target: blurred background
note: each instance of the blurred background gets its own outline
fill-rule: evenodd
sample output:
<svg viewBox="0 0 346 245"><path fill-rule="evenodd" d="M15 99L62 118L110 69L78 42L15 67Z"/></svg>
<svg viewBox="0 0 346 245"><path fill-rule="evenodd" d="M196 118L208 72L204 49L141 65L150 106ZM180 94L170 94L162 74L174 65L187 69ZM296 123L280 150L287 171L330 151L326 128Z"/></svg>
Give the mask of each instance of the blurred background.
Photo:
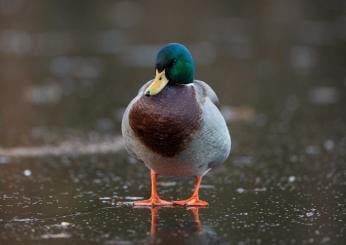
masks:
<svg viewBox="0 0 346 245"><path fill-rule="evenodd" d="M346 22L345 13L346 5L344 1L267 1L255 3L246 0L241 3L234 1L191 1L185 2L167 1L104 1L96 4L92 1L50 1L0 0L0 124L1 146L43 143L40 132L67 129L114 133L118 134L121 111L135 94L140 86L154 75L153 66L156 53L161 46L169 42L182 42L190 48L197 64L196 78L209 82L218 93L224 106L247 106L262 114L262 121L273 112L282 111L285 103L292 107L298 107L302 104L327 105L328 112L341 105L342 93L345 89L345 61Z"/></svg>
<svg viewBox="0 0 346 245"><path fill-rule="evenodd" d="M227 166L211 174L205 187L206 200L215 199L208 210L203 211L210 227L206 235L218 238L209 242L277 243L343 243L345 232L345 158L346 136L345 113L346 59L346 2L341 0L328 1L316 0L214 1L97 1L0 0L0 221L4 228L0 238L10 242L21 230L20 240L45 239L62 239L52 236L41 225L57 225L50 220L37 224L32 220L100 208L114 205L114 201L130 193L144 196L149 187L147 172L143 166L135 165L122 149L120 137L120 124L123 111L143 83L154 77L154 57L161 46L170 42L181 42L191 50L196 62L196 79L207 81L215 90L221 101L223 113L231 128L233 152ZM123 211L115 208L113 214L101 212L101 217L86 224L78 215L67 221L59 219L54 221L73 228L63 239L88 239L92 241L136 241L146 236L147 223L143 223L140 230L131 226L131 220L139 215L148 218L148 213L130 210L131 216L125 217ZM189 193L191 187L172 181L163 184L169 198L180 191ZM95 225L116 213L117 219L112 219L95 233ZM125 220L127 224L110 231L115 220ZM258 233L260 225L269 223L265 233ZM260 216L256 212L258 205L265 208ZM61 204L47 204L52 197ZM246 205L253 211L239 212ZM23 226L26 218L32 223ZM245 221L243 213L251 215ZM143 183L143 190L136 188ZM272 233L267 232L272 229L279 229Z"/></svg>

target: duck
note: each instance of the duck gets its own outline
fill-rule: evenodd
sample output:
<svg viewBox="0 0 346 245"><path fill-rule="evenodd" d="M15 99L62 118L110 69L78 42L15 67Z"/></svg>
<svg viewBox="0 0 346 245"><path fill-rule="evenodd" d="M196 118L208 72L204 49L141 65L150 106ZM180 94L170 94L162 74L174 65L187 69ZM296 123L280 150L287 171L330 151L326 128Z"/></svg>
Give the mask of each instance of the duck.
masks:
<svg viewBox="0 0 346 245"><path fill-rule="evenodd" d="M187 47L179 43L169 43L159 50L156 57L154 79L150 80L144 84L126 108L122 118L121 129L127 151L150 169L151 187L151 195L149 199L134 201L133 206L160 206L171 205L194 206L208 206L208 202L199 199L199 192L203 176L212 169L222 164L229 156L231 149L231 139L229 129L223 116L220 111L219 100L215 92L207 83L200 80L195 80L195 64L192 56ZM161 199L157 190L157 178L159 176L189 176L195 178L194 190L190 198L182 200L170 201Z"/></svg>

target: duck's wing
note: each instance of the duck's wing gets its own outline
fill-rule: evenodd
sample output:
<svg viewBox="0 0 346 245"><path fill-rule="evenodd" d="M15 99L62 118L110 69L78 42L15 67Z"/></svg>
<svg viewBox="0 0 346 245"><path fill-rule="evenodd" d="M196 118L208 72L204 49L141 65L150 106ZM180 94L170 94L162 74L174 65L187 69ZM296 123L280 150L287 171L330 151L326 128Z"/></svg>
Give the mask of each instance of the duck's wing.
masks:
<svg viewBox="0 0 346 245"><path fill-rule="evenodd" d="M153 80L150 80L144 84L138 91L138 95L141 94L143 94L145 91L148 86L149 88L149 86Z"/></svg>
<svg viewBox="0 0 346 245"><path fill-rule="evenodd" d="M202 96L207 97L219 108L219 106L220 106L218 97L215 92L206 82L198 80L195 80L194 83L196 86L201 92Z"/></svg>

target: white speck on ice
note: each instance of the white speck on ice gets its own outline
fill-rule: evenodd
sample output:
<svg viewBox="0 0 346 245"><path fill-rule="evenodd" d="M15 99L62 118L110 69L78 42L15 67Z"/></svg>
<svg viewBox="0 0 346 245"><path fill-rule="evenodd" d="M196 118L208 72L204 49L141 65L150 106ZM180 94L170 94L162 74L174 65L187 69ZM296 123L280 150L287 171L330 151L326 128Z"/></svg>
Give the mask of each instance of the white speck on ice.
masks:
<svg viewBox="0 0 346 245"><path fill-rule="evenodd" d="M69 226L72 224L68 222L61 222L60 226L61 224L61 228L62 226L64 228Z"/></svg>
<svg viewBox="0 0 346 245"><path fill-rule="evenodd" d="M62 233L52 234L44 234L40 237L43 239L53 239L70 238L71 236L70 234L63 232Z"/></svg>
<svg viewBox="0 0 346 245"><path fill-rule="evenodd" d="M163 182L159 182L158 184L163 187L167 187L176 186L177 183L174 181L167 181Z"/></svg>
<svg viewBox="0 0 346 245"><path fill-rule="evenodd" d="M16 217L12 219L14 220L12 221L19 222L31 222L35 220L31 218L22 218Z"/></svg>
<svg viewBox="0 0 346 245"><path fill-rule="evenodd" d="M326 140L324 144L324 148L329 151L331 151L334 147L334 142L331 140Z"/></svg>
<svg viewBox="0 0 346 245"><path fill-rule="evenodd" d="M240 187L241 188L237 188L236 191L241 194L242 192L243 194L246 190L245 189Z"/></svg>
<svg viewBox="0 0 346 245"><path fill-rule="evenodd" d="M267 190L267 188L266 187L263 187L259 188L254 188L254 191L257 192L263 192Z"/></svg>
<svg viewBox="0 0 346 245"><path fill-rule="evenodd" d="M305 152L310 155L316 155L320 153L320 150L318 146L312 145L310 145L306 147Z"/></svg>
<svg viewBox="0 0 346 245"><path fill-rule="evenodd" d="M295 176L289 176L288 179L289 182L291 183L295 182L296 178Z"/></svg>
<svg viewBox="0 0 346 245"><path fill-rule="evenodd" d="M203 189L213 189L216 187L213 185L209 185L203 184L199 187Z"/></svg>
<svg viewBox="0 0 346 245"><path fill-rule="evenodd" d="M0 156L0 164L5 164L9 162L9 161L8 157L4 156Z"/></svg>
<svg viewBox="0 0 346 245"><path fill-rule="evenodd" d="M32 174L31 170L27 169L23 171L24 176L28 176L27 177L32 175Z"/></svg>
<svg viewBox="0 0 346 245"><path fill-rule="evenodd" d="M127 196L123 199L130 200L138 200L143 199L143 197L129 196Z"/></svg>
<svg viewBox="0 0 346 245"><path fill-rule="evenodd" d="M100 197L99 200L111 200L111 197Z"/></svg>

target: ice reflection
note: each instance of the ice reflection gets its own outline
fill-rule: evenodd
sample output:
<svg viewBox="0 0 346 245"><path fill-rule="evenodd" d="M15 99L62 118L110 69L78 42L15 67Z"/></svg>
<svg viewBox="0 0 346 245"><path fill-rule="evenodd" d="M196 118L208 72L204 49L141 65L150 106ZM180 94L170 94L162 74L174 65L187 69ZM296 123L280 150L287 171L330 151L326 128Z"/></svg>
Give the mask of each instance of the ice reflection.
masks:
<svg viewBox="0 0 346 245"><path fill-rule="evenodd" d="M151 220L149 237L147 242L150 244L180 244L184 243L191 244L223 244L222 241L214 231L209 227L202 224L199 213L200 209L204 209L206 207L189 207L184 210L190 213L189 221L185 221L180 217L176 215L174 221L172 222L163 223L160 219L160 212L165 209L169 211L174 211L175 207L135 207L141 209L149 209L151 213Z"/></svg>
<svg viewBox="0 0 346 245"><path fill-rule="evenodd" d="M54 146L52 145L48 145L32 147L0 148L0 163L7 163L7 158L10 157L18 158L23 157L31 157L35 158L47 156L58 156L75 155L73 156L84 155L99 154L114 153L118 152L124 148L123 139L119 136L120 137L109 138L111 139L105 139L101 141L90 142L72 141L66 141Z"/></svg>

